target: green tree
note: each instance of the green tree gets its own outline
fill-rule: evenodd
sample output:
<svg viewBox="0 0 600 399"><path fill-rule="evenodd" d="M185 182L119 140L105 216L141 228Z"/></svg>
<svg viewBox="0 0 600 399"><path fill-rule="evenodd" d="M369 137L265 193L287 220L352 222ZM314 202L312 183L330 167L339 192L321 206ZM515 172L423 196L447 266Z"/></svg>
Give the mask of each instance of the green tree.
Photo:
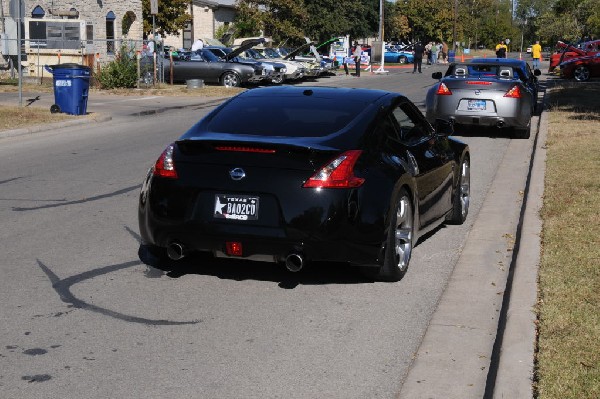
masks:
<svg viewBox="0 0 600 399"><path fill-rule="evenodd" d="M379 0L245 0L237 0L238 13L235 22L240 36L254 36L262 33L266 36L271 36L275 42L304 43L304 37L308 37L313 41L322 42L336 36L349 35L354 38L363 38L377 36L379 21Z"/></svg>
<svg viewBox="0 0 600 399"><path fill-rule="evenodd" d="M162 35L169 34L178 35L180 30L182 30L188 23L192 21L192 17L188 12L190 5L190 0L158 0L158 13L154 18L156 31ZM153 17L150 13L150 0L142 0L143 25L144 34L148 34L152 32L153 24Z"/></svg>

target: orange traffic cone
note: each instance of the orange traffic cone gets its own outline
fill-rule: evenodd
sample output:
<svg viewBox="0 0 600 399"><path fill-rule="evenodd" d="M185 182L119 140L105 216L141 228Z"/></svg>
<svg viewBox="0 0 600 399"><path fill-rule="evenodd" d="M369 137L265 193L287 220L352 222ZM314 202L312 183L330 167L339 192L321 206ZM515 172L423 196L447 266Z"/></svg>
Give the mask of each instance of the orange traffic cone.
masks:
<svg viewBox="0 0 600 399"><path fill-rule="evenodd" d="M465 53L461 54L461 62L464 62L464 54Z"/></svg>

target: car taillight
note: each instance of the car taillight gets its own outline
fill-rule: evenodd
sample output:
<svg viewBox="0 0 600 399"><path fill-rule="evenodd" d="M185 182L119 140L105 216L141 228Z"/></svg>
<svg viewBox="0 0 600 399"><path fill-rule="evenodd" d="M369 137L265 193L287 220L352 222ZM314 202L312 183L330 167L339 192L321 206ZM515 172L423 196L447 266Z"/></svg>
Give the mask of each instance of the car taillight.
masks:
<svg viewBox="0 0 600 399"><path fill-rule="evenodd" d="M507 92L504 96L504 97L513 98L521 98L522 96L520 88L518 85L515 85L509 90Z"/></svg>
<svg viewBox="0 0 600 399"><path fill-rule="evenodd" d="M436 92L437 95L452 95L452 93L448 87L447 87L444 82L440 83Z"/></svg>
<svg viewBox="0 0 600 399"><path fill-rule="evenodd" d="M178 177L173 159L173 153L174 147L172 143L165 149L159 158L156 162L154 168L153 175L167 178L171 178L176 179Z"/></svg>
<svg viewBox="0 0 600 399"><path fill-rule="evenodd" d="M308 188L348 188L359 187L364 183L365 179L354 176L354 166L363 151L359 150L351 150L345 152L329 162L318 171L304 183L303 187Z"/></svg>

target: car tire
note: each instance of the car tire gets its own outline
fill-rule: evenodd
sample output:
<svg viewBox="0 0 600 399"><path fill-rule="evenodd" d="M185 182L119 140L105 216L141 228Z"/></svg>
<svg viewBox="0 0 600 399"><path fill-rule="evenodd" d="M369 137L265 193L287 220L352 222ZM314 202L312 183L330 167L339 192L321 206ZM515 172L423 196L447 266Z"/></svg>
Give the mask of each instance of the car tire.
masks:
<svg viewBox="0 0 600 399"><path fill-rule="evenodd" d="M221 78L221 84L225 87L239 87L241 83L241 80L238 74L234 72L229 71L229 72L224 73Z"/></svg>
<svg viewBox="0 0 600 399"><path fill-rule="evenodd" d="M470 193L470 161L468 157L465 157L461 162L460 171L456 188L455 189L453 201L453 207L451 213L447 216L446 221L449 224L454 224L459 225L464 223L468 215L471 198Z"/></svg>
<svg viewBox="0 0 600 399"><path fill-rule="evenodd" d="M574 73L574 79L577 81L583 82L584 81L588 81L590 78L590 72L588 68L586 66L580 65L575 68Z"/></svg>
<svg viewBox="0 0 600 399"><path fill-rule="evenodd" d="M412 203L411 197L405 189L402 189L399 194L399 198L394 208L394 212L390 217L388 232L385 244L384 257L382 266L378 268L365 268L365 271L374 279L380 281L395 282L401 280L408 268L413 246L414 236L414 209Z"/></svg>
<svg viewBox="0 0 600 399"><path fill-rule="evenodd" d="M408 60L406 56L400 56L398 60L398 63L402 64L406 64Z"/></svg>

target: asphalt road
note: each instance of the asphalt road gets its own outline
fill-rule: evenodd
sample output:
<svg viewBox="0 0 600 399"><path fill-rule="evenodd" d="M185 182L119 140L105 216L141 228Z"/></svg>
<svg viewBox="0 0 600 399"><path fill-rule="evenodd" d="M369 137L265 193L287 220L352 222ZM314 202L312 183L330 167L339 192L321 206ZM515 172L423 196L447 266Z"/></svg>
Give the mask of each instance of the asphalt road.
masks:
<svg viewBox="0 0 600 399"><path fill-rule="evenodd" d="M137 198L142 177L164 147L211 109L204 106L139 117L120 112L119 117L105 123L61 128L0 141L0 212L2 257L0 261L0 396L4 398L166 398L395 398L399 395L424 336L485 199L513 140L491 135L462 137L472 148L472 204L466 225L442 227L416 245L408 274L396 284L365 281L357 271L344 265L318 264L295 275L288 272L281 266L267 263L223 261L200 257L186 258L177 270L160 270L145 265L138 259ZM433 67L413 76L410 69L397 69L385 76L339 77L329 80L334 85L370 87L401 91L420 106L430 84ZM493 262L510 264L511 253L492 253ZM511 244L508 230L506 242L496 243L506 251ZM87 111L95 112L93 99ZM518 210L518 198L510 198ZM118 100L109 104L119 110Z"/></svg>

